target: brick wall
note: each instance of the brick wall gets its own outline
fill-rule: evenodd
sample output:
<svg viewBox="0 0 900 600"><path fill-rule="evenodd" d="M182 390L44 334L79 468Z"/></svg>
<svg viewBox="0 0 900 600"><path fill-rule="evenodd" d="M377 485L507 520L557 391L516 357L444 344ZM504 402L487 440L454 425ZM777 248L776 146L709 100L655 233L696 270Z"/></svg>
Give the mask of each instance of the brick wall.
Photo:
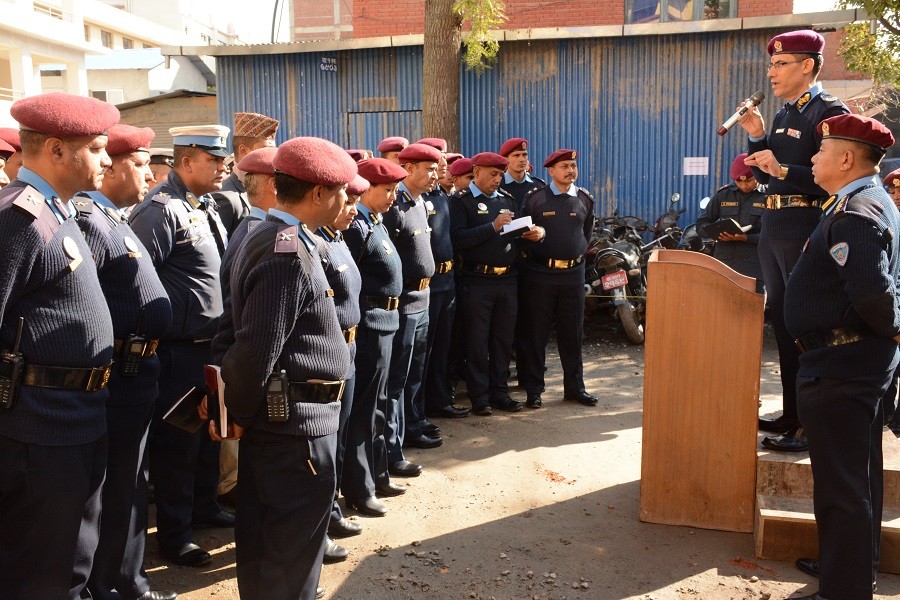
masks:
<svg viewBox="0 0 900 600"><path fill-rule="evenodd" d="M837 54L843 33L841 30L835 32L823 34L826 42L824 54L824 62L820 79L829 80L857 80L868 79L868 77L847 70L843 61Z"/></svg>
<svg viewBox="0 0 900 600"><path fill-rule="evenodd" d="M750 17L789 14L793 13L793 0L734 0L738 2L738 17Z"/></svg>
<svg viewBox="0 0 900 600"><path fill-rule="evenodd" d="M333 30L328 32L306 31L297 31L297 29L334 28L334 3L329 0L293 0L293 25L291 32L293 41L317 39L333 39ZM353 10L354 0L340 0L340 17L341 25L345 27L353 27ZM346 38L353 37L351 32L343 32L342 37Z"/></svg>

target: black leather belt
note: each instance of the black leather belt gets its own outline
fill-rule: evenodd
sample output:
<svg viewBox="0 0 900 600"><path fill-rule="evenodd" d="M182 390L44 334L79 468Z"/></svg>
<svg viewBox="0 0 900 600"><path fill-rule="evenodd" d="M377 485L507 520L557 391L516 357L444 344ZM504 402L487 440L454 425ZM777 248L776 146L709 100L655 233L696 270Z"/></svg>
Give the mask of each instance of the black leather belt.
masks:
<svg viewBox="0 0 900 600"><path fill-rule="evenodd" d="M488 275L499 276L504 275L511 271L512 267L508 266L494 266L478 264L464 264L462 268L467 271Z"/></svg>
<svg viewBox="0 0 900 600"><path fill-rule="evenodd" d="M815 333L804 336L795 340L795 343L802 353L812 350L842 345L856 342L867 338L874 337L875 334L861 329L850 327L845 328L837 328L828 332L820 333Z"/></svg>
<svg viewBox="0 0 900 600"><path fill-rule="evenodd" d="M328 403L340 401L344 391L345 383L342 379L338 381L318 382L296 382L292 381L288 382L288 400L292 402L315 403Z"/></svg>
<svg viewBox="0 0 900 600"><path fill-rule="evenodd" d="M539 265L553 269L561 270L573 268L583 262L583 256L576 259L553 259L534 257L528 256L529 260Z"/></svg>
<svg viewBox="0 0 900 600"><path fill-rule="evenodd" d="M426 277L420 279L404 280L404 284L405 288L409 290L420 291L424 290L428 288L430 284L430 278Z"/></svg>
<svg viewBox="0 0 900 600"><path fill-rule="evenodd" d="M147 340L140 346L133 344L128 350L127 354L143 357L149 357L155 355L160 340ZM114 340L114 346L115 354L118 356L122 354L122 347L125 342L122 340Z"/></svg>
<svg viewBox="0 0 900 600"><path fill-rule="evenodd" d="M353 326L343 331L344 338L347 344L351 344L355 341L357 332L357 326Z"/></svg>
<svg viewBox="0 0 900 600"><path fill-rule="evenodd" d="M399 307L399 297L391 296L381 297L383 296L364 296L364 300L369 308L378 308L390 311L397 310Z"/></svg>
<svg viewBox="0 0 900 600"><path fill-rule="evenodd" d="M445 274L453 270L454 264L453 260L449 260L436 264L435 274Z"/></svg>
<svg viewBox="0 0 900 600"><path fill-rule="evenodd" d="M105 388L111 371L111 365L92 368L75 368L46 366L26 364L24 370L22 384L37 387L59 389L89 391L98 391Z"/></svg>
<svg viewBox="0 0 900 600"><path fill-rule="evenodd" d="M815 199L805 195L775 195L766 195L766 204L768 209L774 210L793 207L820 207L824 201L819 199Z"/></svg>

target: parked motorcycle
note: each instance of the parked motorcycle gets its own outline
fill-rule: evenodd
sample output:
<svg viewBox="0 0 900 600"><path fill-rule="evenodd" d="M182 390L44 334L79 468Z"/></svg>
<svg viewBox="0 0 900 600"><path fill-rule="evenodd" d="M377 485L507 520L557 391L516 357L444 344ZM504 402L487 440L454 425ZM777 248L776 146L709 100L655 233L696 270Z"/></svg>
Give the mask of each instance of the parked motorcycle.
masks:
<svg viewBox="0 0 900 600"><path fill-rule="evenodd" d="M697 227L696 222L685 228L680 242L677 248L712 255L715 247L715 239L708 238L701 235ZM710 201L710 197L704 197L700 202L700 210L704 210Z"/></svg>

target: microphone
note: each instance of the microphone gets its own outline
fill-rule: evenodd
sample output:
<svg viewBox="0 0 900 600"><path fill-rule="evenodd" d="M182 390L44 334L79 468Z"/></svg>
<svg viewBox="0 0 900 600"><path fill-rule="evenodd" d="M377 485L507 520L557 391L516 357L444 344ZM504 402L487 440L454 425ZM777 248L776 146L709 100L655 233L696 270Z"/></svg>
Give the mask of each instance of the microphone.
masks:
<svg viewBox="0 0 900 600"><path fill-rule="evenodd" d="M727 119L717 131L718 135L723 136L729 131L731 127L737 123L743 115L754 107L759 105L765 98L765 94L761 91L757 91L749 98L745 100L737 111L732 116Z"/></svg>

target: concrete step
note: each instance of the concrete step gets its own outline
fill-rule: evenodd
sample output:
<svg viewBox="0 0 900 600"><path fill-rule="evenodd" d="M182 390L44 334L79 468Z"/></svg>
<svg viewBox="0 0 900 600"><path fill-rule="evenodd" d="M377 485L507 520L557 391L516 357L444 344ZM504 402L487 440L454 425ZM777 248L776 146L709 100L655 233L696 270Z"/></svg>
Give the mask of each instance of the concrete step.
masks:
<svg viewBox="0 0 900 600"><path fill-rule="evenodd" d="M801 557L818 557L818 541L812 498L779 497L760 494L757 497L754 533L757 557L772 560L793 561ZM880 572L900 574L900 508L886 506L883 513L882 528Z"/></svg>

